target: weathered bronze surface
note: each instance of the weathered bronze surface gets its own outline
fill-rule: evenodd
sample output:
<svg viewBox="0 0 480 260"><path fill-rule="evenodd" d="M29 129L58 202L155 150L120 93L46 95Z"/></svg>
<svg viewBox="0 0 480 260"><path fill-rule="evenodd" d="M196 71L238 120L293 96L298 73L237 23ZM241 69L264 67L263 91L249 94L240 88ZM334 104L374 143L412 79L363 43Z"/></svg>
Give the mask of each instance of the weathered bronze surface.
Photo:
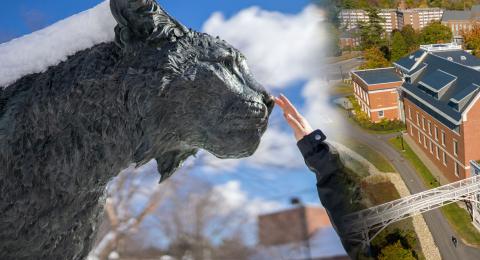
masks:
<svg viewBox="0 0 480 260"><path fill-rule="evenodd" d="M46 72L26 76L4 89L0 89L0 259L84 259L91 249L99 216L102 212L106 183L131 163L143 164L156 158L162 181L172 175L182 162L199 149L204 149L220 158L239 158L251 155L256 149L267 126L268 117L273 107L272 99L253 78L241 53L224 41L186 28L171 17L154 0L111 0L111 10L118 23L115 42L102 44L77 53L58 65L49 68Z"/></svg>

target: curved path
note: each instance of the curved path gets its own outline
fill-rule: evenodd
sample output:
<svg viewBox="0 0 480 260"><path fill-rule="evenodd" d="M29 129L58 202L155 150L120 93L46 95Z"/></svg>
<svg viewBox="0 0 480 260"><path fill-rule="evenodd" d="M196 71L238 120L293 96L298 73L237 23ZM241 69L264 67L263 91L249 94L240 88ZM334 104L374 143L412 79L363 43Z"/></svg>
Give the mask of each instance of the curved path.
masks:
<svg viewBox="0 0 480 260"><path fill-rule="evenodd" d="M345 120L348 126L348 131L343 131L343 135L356 139L365 144L373 148L378 152L382 154L387 158L402 177L408 188L412 194L420 192L427 189L413 167L408 161L404 159L402 155L389 144L388 140L393 137L397 136L398 134L377 135L366 132L352 122ZM451 238L452 235L459 237L453 230L442 214L439 209L422 214L434 238L436 244L439 249L443 259L452 260L480 259L480 249L471 247L459 242L458 246L454 248Z"/></svg>

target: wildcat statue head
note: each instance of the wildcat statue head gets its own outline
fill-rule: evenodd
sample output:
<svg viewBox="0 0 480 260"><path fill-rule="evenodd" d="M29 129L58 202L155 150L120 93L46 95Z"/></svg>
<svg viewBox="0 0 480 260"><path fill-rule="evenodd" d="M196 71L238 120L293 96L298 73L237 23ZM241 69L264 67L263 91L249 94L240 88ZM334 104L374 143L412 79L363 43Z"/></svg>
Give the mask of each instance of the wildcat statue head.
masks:
<svg viewBox="0 0 480 260"><path fill-rule="evenodd" d="M196 153L197 149L203 149L220 158L239 158L252 155L258 146L261 138L267 127L268 119L274 105L272 98L254 78L249 70L246 59L242 53L223 40L188 29L170 16L153 0L110 0L111 12L118 23L116 29L116 44L124 49L131 67L125 80L134 85L139 84L152 90L144 112L149 121L145 140L139 146L135 153L135 160L139 165L155 157L163 180L170 176L188 156ZM166 139L165 135L174 140L175 149L165 150L165 143L155 137Z"/></svg>

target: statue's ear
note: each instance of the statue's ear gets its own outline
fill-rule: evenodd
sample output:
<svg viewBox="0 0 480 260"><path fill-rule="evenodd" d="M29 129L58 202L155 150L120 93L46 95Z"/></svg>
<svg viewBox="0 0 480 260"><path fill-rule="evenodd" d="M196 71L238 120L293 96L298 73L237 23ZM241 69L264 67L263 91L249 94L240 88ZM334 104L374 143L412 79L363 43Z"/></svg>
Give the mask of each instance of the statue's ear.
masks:
<svg viewBox="0 0 480 260"><path fill-rule="evenodd" d="M155 0L110 0L110 8L112 13L118 24L115 30L115 42L122 47L132 45L136 45L141 42L146 43L153 43L165 41L175 41L189 32L189 30L174 19L162 8L157 4Z"/></svg>
<svg viewBox="0 0 480 260"><path fill-rule="evenodd" d="M197 153L197 149L191 149L187 150L176 150L167 152L156 158L158 170L161 175L160 183L170 177L183 163L187 158Z"/></svg>

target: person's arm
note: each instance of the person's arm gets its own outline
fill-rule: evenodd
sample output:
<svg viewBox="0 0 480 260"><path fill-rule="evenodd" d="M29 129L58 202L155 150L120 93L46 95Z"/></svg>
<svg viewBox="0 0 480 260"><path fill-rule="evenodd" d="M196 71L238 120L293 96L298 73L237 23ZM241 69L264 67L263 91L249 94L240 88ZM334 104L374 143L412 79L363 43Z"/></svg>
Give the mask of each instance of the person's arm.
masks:
<svg viewBox="0 0 480 260"><path fill-rule="evenodd" d="M343 235L342 220L343 216L353 210L351 192L349 188L350 181L338 153L334 147L325 142L326 136L319 130L313 130L308 122L296 109L287 98L283 96L275 99L277 105L283 110L285 119L294 132L297 141L297 145L304 158L306 165L316 174L318 195L321 201L330 218L331 222L342 240L342 244L350 256L355 259L358 253L359 245L351 242Z"/></svg>

